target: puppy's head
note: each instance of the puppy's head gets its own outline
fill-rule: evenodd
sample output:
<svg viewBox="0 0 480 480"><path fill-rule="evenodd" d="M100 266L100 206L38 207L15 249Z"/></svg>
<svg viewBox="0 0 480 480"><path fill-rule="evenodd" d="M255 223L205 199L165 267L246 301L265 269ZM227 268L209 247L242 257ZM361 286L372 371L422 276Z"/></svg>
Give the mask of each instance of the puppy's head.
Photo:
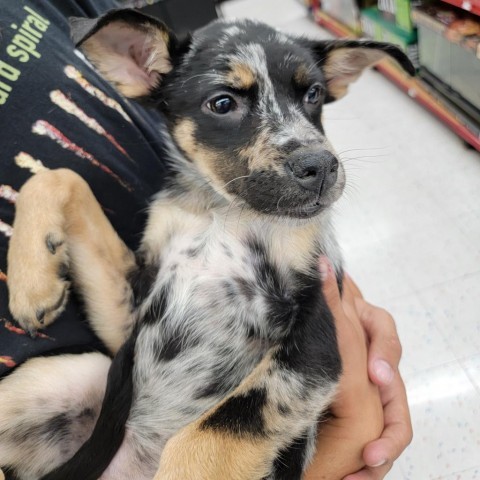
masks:
<svg viewBox="0 0 480 480"><path fill-rule="evenodd" d="M343 168L324 135L321 119L323 105L345 95L349 84L358 78L362 71L388 55L394 58L407 70L412 71L412 66L404 54L393 45L375 42L341 41L312 41L283 34L263 24L250 21L217 21L196 32L188 42L181 45L161 22L132 10L112 11L98 20L76 19L73 24L73 38L97 69L126 96L153 102L166 114L172 136L185 156L201 173L215 190L228 199L241 199L251 208L262 213L301 218L312 217L333 203L341 195L345 181Z"/></svg>

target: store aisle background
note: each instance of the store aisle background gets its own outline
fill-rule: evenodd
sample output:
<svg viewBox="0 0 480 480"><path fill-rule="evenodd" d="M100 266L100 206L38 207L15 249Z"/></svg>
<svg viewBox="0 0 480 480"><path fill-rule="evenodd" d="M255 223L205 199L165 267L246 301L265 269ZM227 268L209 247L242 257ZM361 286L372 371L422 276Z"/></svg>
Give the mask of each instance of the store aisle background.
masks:
<svg viewBox="0 0 480 480"><path fill-rule="evenodd" d="M337 206L337 227L349 272L358 283L368 300L389 310L395 317L403 346L401 370L407 386L414 429L414 440L388 475L387 480L480 480L480 153L467 149L456 135L376 72L370 71L351 87L348 96L325 109L324 124L328 135L346 167L348 183L344 196ZM330 36L307 17L306 10L297 0L230 0L221 7L227 17L249 17L264 21L286 31L321 38Z"/></svg>

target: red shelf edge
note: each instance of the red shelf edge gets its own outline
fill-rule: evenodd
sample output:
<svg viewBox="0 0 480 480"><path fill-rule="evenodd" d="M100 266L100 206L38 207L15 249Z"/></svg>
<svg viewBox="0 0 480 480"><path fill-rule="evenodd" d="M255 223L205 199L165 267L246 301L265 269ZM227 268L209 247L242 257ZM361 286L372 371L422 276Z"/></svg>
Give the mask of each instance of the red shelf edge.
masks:
<svg viewBox="0 0 480 480"><path fill-rule="evenodd" d="M445 3L447 3L462 9L463 10L478 16L480 16L480 6L475 3L467 2L463 0L441 0ZM470 3L472 8L470 10L464 6L466 3Z"/></svg>
<svg viewBox="0 0 480 480"><path fill-rule="evenodd" d="M460 137L480 152L480 138L476 137L473 133L456 119L454 115L447 110L440 102L440 101L428 93L416 79L401 71L393 64L389 60L384 60L376 66L378 70L411 98L432 113L455 132ZM326 28L334 34L340 37L355 37L354 32L347 27L320 10L314 8L314 19L320 25Z"/></svg>

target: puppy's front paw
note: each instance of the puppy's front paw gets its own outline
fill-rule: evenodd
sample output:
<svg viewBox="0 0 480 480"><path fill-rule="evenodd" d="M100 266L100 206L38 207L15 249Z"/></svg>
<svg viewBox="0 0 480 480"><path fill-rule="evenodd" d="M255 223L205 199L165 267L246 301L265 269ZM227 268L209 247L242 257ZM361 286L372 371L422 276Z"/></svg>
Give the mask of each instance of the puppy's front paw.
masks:
<svg viewBox="0 0 480 480"><path fill-rule="evenodd" d="M23 329L33 335L36 330L53 322L65 307L68 298L70 282L68 280L68 255L65 240L61 232L50 231L43 235L34 232L35 228L31 228L31 236L16 234L15 229L10 242L8 257L8 269L9 307L13 316ZM36 237L43 240L35 241Z"/></svg>

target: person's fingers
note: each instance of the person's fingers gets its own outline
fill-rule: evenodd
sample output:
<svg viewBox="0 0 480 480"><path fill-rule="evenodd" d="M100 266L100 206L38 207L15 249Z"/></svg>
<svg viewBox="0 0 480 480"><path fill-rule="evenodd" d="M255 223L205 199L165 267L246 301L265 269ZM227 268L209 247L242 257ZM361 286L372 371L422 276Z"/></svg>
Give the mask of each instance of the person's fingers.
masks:
<svg viewBox="0 0 480 480"><path fill-rule="evenodd" d="M326 256L321 256L319 260L319 269L322 282L322 290L328 305L334 316L338 310L342 308L340 294L335 273L332 265Z"/></svg>
<svg viewBox="0 0 480 480"><path fill-rule="evenodd" d="M413 434L410 415L405 387L402 378L397 373L394 380L390 386L380 388L380 392L384 409L385 428L380 439L376 440L365 447L363 455L366 464L370 466L376 465L386 460L392 462L401 454L411 441Z"/></svg>
<svg viewBox="0 0 480 480"><path fill-rule="evenodd" d="M0 468L0 480L5 480L5 477L3 472Z"/></svg>
<svg viewBox="0 0 480 480"><path fill-rule="evenodd" d="M355 335L357 335L359 330L364 337L363 329L356 317L354 299L350 291L344 292L341 298L338 286L336 274L331 263L327 257L321 256L319 262L319 268L322 281L322 290L328 306L335 319L339 342L341 348L356 341ZM356 319L356 329L352 329L352 318Z"/></svg>
<svg viewBox="0 0 480 480"><path fill-rule="evenodd" d="M368 367L370 379L379 386L389 385L393 380L401 357L402 349L393 317L386 311L380 308L371 305L359 298L355 298L355 304L361 322L367 335L370 344L369 349Z"/></svg>

